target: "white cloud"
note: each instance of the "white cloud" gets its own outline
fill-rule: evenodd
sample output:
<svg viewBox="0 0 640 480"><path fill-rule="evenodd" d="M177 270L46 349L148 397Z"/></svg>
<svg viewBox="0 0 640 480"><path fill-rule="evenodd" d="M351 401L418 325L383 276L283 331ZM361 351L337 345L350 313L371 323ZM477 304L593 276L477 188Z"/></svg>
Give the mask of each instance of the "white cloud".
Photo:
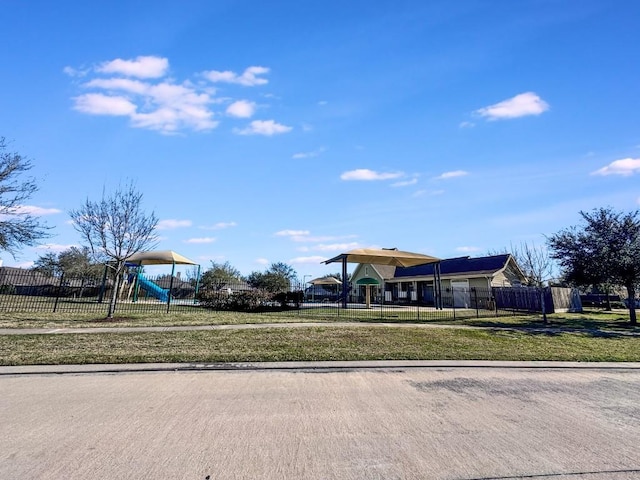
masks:
<svg viewBox="0 0 640 480"><path fill-rule="evenodd" d="M129 118L131 127L153 130L165 134L174 134L182 130L206 131L216 128L223 115L239 118L249 118L254 115L257 107L253 101L216 97L216 88L207 82L194 82L187 80L180 82L166 76L169 66L167 58L148 56L141 56L131 60L115 59L81 71L69 66L63 70L69 75L76 77L91 75L80 87L86 91L72 99L74 109L85 114L96 115L124 116ZM268 82L261 76L270 70L264 67L250 67L240 75L230 72L209 72L208 76L246 85L259 85ZM291 127L279 124L272 120L253 122L247 129L235 131L241 134L273 135L290 131ZM227 104L226 110L221 104Z"/></svg>
<svg viewBox="0 0 640 480"><path fill-rule="evenodd" d="M136 80L117 78L102 79L98 78L85 83L82 87L100 89L107 93L88 93L75 98L75 109L92 115L121 115L130 117L132 126L171 133L183 128L191 128L195 130L205 130L215 128L219 123L212 119L213 113L208 106L213 101L207 93L200 93L187 83L180 85L164 82L153 84ZM128 96L120 96L123 91Z"/></svg>
<svg viewBox="0 0 640 480"><path fill-rule="evenodd" d="M459 124L460 129L461 128L473 128L475 125L475 123L467 121L464 121Z"/></svg>
<svg viewBox="0 0 640 480"><path fill-rule="evenodd" d="M16 263L11 265L7 265L7 266L11 266L15 268L30 269L35 265L35 262L33 261L28 261L24 262Z"/></svg>
<svg viewBox="0 0 640 480"><path fill-rule="evenodd" d="M207 230L219 230L233 227L237 226L237 222L220 222L211 226L205 227L200 227Z"/></svg>
<svg viewBox="0 0 640 480"><path fill-rule="evenodd" d="M288 230L283 230L279 231L274 234L276 236L281 236L294 237L307 236L311 233L307 230L292 230L286 229Z"/></svg>
<svg viewBox="0 0 640 480"><path fill-rule="evenodd" d="M328 259L326 258L328 257L318 256L310 256L306 257L297 257L289 260L289 263L294 264L319 264Z"/></svg>
<svg viewBox="0 0 640 480"><path fill-rule="evenodd" d="M95 88L113 91L120 90L130 93L141 94L147 94L151 86L151 84L138 80L134 80L125 78L96 78L83 84L83 87L88 88Z"/></svg>
<svg viewBox="0 0 640 480"><path fill-rule="evenodd" d="M216 241L216 237L203 237L199 238L192 238L185 240L184 239L184 243L193 244L205 244L212 243Z"/></svg>
<svg viewBox="0 0 640 480"><path fill-rule="evenodd" d="M63 73L71 77L82 77L88 74L91 70L86 68L74 68L70 66L65 66L63 69Z"/></svg>
<svg viewBox="0 0 640 480"><path fill-rule="evenodd" d="M413 185L417 184L418 180L417 178L414 178L409 180L396 182L392 184L391 183L391 187L404 187Z"/></svg>
<svg viewBox="0 0 640 480"><path fill-rule="evenodd" d="M61 252L69 249L72 247L77 246L73 244L62 245L64 244L54 244L48 243L50 244L45 244L34 247L38 250L45 250L53 252Z"/></svg>
<svg viewBox="0 0 640 480"><path fill-rule="evenodd" d="M302 152L291 155L293 159L298 159L313 158L318 156L326 150L324 147L322 147L318 149L313 151L307 152Z"/></svg>
<svg viewBox="0 0 640 480"><path fill-rule="evenodd" d="M186 220L168 219L166 220L162 220L158 222L157 229L160 230L165 230L178 228L189 227L193 224L191 220Z"/></svg>
<svg viewBox="0 0 640 480"><path fill-rule="evenodd" d="M453 178L469 175L469 172L462 170L455 170L457 171L453 171L445 172L437 177L434 179L441 180Z"/></svg>
<svg viewBox="0 0 640 480"><path fill-rule="evenodd" d="M255 261L256 264L263 265L267 265L270 263L268 259L262 258L257 258Z"/></svg>
<svg viewBox="0 0 640 480"><path fill-rule="evenodd" d="M303 251L318 251L325 252L346 251L361 247L361 245L357 242L350 242L346 243L320 244L309 247L304 247L298 250Z"/></svg>
<svg viewBox="0 0 640 480"><path fill-rule="evenodd" d="M640 158L632 159L634 158L625 158L623 159L615 160L608 165L596 171L592 172L592 175L598 175L602 176L613 175L630 176L636 173L640 173Z"/></svg>
<svg viewBox="0 0 640 480"><path fill-rule="evenodd" d="M474 113L489 120L509 119L532 115L538 115L548 110L550 106L537 95L533 92L527 92L515 96L511 98L489 106L478 109Z"/></svg>
<svg viewBox="0 0 640 480"><path fill-rule="evenodd" d="M387 180L399 178L405 175L403 172L378 172L368 169L355 169L357 170L348 171L341 174L340 179L346 181L370 181Z"/></svg>
<svg viewBox="0 0 640 480"><path fill-rule="evenodd" d="M480 251L481 249L477 247L471 246L460 246L462 247L457 247L455 250L459 252L466 253L471 253Z"/></svg>
<svg viewBox="0 0 640 480"><path fill-rule="evenodd" d="M434 196L441 195L446 191L442 190L430 190L422 189L415 191L412 195L412 197L416 198L428 195L429 196Z"/></svg>
<svg viewBox="0 0 640 480"><path fill-rule="evenodd" d="M254 86L267 84L268 80L258 76L266 74L270 71L269 68L258 66L250 66L240 75L239 75L231 71L219 71L213 70L204 72L203 75L210 81L216 83L228 83L237 84L245 86Z"/></svg>
<svg viewBox="0 0 640 480"><path fill-rule="evenodd" d="M139 56L132 60L124 60L119 58L111 61L105 62L96 68L96 71L103 73L118 74L140 78L158 78L165 75L169 67L169 63L167 58L152 56Z"/></svg>
<svg viewBox="0 0 640 480"><path fill-rule="evenodd" d="M46 208L28 205L21 205L12 208L4 209L5 213L10 214L16 214L20 215L22 214L38 216L48 215L62 213L62 211L58 209L54 208Z"/></svg>
<svg viewBox="0 0 640 480"><path fill-rule="evenodd" d="M240 100L233 103L226 108L226 113L231 116L238 118L249 118L254 115L256 108L256 103L244 100Z"/></svg>
<svg viewBox="0 0 640 480"><path fill-rule="evenodd" d="M234 133L241 135L258 135L273 136L271 135L286 133L292 130L292 127L279 124L273 120L253 120L247 128L243 129L234 129Z"/></svg>
<svg viewBox="0 0 640 480"><path fill-rule="evenodd" d="M318 105L321 106L326 106L328 103L328 101L324 100L320 100L322 101L318 101Z"/></svg>
<svg viewBox="0 0 640 480"><path fill-rule="evenodd" d="M75 104L74 109L81 112L94 115L131 116L135 114L137 107L125 97L117 96L110 96L99 93L93 93L89 94L84 94L74 98Z"/></svg>

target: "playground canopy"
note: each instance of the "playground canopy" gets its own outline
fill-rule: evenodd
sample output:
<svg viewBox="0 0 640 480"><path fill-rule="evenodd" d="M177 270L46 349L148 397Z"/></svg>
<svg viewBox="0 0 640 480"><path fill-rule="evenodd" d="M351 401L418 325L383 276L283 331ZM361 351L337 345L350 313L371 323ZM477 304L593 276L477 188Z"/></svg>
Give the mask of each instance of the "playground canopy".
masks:
<svg viewBox="0 0 640 480"><path fill-rule="evenodd" d="M417 253L402 251L395 249L380 249L365 248L361 249L355 249L341 254L324 262L326 264L345 261L349 263L355 263L385 265L407 267L431 263L438 263L440 259L426 255Z"/></svg>
<svg viewBox="0 0 640 480"><path fill-rule="evenodd" d="M322 277L311 280L309 283L313 285L337 285L342 283L340 280L334 277L328 276L330 277Z"/></svg>
<svg viewBox="0 0 640 480"><path fill-rule="evenodd" d="M127 263L139 265L197 265L197 263L171 250L153 251L139 252L131 256L126 259Z"/></svg>
<svg viewBox="0 0 640 480"><path fill-rule="evenodd" d="M426 255L417 253L402 251L395 249L380 249L364 248L362 249L354 249L322 262L326 264L340 262L342 265L342 274L343 278L347 278L347 263L354 263L408 267L432 263L436 264L434 271L434 283L438 295L441 290L440 279L440 271L439 267L440 259ZM343 283L342 303L343 308L347 308L347 301L348 287L347 283Z"/></svg>

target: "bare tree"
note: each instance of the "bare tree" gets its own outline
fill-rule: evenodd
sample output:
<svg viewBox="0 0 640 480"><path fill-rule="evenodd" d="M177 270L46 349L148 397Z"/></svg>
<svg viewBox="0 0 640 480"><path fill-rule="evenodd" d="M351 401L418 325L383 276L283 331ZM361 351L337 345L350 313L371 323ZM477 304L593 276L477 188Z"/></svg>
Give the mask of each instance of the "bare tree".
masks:
<svg viewBox="0 0 640 480"><path fill-rule="evenodd" d="M553 278L556 265L549 252L546 248L525 242L521 242L519 246L512 246L512 254L523 272L527 278L528 285L540 287Z"/></svg>
<svg viewBox="0 0 640 480"><path fill-rule="evenodd" d="M15 257L16 250L23 245L31 246L36 244L38 240L48 237L47 228L30 211L23 202L29 199L38 189L34 178L19 178L20 174L30 170L32 166L29 160L17 153L8 152L5 137L0 137L0 249L5 250Z"/></svg>
<svg viewBox="0 0 640 480"><path fill-rule="evenodd" d="M527 285L540 288L540 298L544 324L548 322L546 311L544 288L544 284L551 280L556 269L556 263L546 248L525 242L522 242L518 245L511 244L511 251L507 253L506 249L488 254L493 255L511 253L527 280Z"/></svg>
<svg viewBox="0 0 640 480"><path fill-rule="evenodd" d="M136 190L134 185L130 183L124 187L120 187L109 197L103 192L101 200L95 202L88 199L80 208L69 212L75 228L80 234L96 259L104 262L113 268L114 278L113 290L107 317L112 318L115 311L120 279L125 270L125 260L135 253L153 248L156 241L155 230L158 220L154 213L146 214L142 209L142 201L143 195Z"/></svg>

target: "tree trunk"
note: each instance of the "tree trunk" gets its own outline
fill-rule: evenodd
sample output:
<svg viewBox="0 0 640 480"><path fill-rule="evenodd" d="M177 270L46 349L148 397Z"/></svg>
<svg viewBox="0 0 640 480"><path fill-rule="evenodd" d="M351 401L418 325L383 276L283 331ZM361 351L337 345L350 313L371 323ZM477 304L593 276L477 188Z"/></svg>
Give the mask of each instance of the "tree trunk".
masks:
<svg viewBox="0 0 640 480"><path fill-rule="evenodd" d="M635 305L635 298L636 292L633 284L631 284L626 286L627 291L628 295L628 301L630 320L630 324L634 326L637 325L637 321Z"/></svg>
<svg viewBox="0 0 640 480"><path fill-rule="evenodd" d="M122 274L123 266L119 263L118 263L115 270L114 281L113 289L108 311L107 318L112 319L116 309L117 299L119 292L120 282L120 278Z"/></svg>

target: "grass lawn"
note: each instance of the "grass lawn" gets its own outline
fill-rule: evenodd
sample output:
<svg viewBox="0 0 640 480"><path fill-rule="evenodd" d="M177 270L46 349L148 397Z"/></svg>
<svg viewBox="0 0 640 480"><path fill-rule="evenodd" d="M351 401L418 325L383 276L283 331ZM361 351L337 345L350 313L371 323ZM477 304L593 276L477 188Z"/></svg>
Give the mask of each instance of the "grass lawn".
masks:
<svg viewBox="0 0 640 480"><path fill-rule="evenodd" d="M339 327L275 328L240 330L87 334L8 335L0 336L0 365L166 362L229 362L405 359L601 361L640 361L640 338L622 333L601 334L480 329L467 330L455 329L430 329L415 327L396 328L385 326Z"/></svg>
<svg viewBox="0 0 640 480"><path fill-rule="evenodd" d="M626 311L549 315L550 325L546 328L539 315L456 319L421 319L419 323L447 324L480 327L475 329L404 327L383 326L375 323L412 323L417 321L388 318L376 319L368 316L302 315L296 312L260 314L192 310L168 314L132 313L108 322L95 314L63 313L0 313L0 328L126 327L130 326L213 325L302 322L327 322L327 327L291 327L232 330L167 332L16 335L0 335L0 365L168 362L218 362L407 359L617 361L640 361L640 327L630 327ZM330 326L337 321L368 322L368 326Z"/></svg>
<svg viewBox="0 0 640 480"><path fill-rule="evenodd" d="M71 328L94 327L135 327L158 326L221 325L304 322L327 322L420 323L463 325L496 328L513 328L536 329L545 327L539 314L527 315L492 316L481 318L457 316L453 318L446 311L432 315L390 315L376 315L374 311L363 309L350 309L346 312L336 313L336 309L325 309L264 313L218 312L193 307L182 311L172 311L168 314L163 312L133 311L117 312L115 320L105 320L104 314L64 312L53 313L47 312L14 313L10 312L0 312L0 328ZM619 310L614 312L596 311L585 311L585 313L566 313L549 315L549 329L583 329L603 331L623 330L640 331L640 327L630 327L628 311Z"/></svg>

